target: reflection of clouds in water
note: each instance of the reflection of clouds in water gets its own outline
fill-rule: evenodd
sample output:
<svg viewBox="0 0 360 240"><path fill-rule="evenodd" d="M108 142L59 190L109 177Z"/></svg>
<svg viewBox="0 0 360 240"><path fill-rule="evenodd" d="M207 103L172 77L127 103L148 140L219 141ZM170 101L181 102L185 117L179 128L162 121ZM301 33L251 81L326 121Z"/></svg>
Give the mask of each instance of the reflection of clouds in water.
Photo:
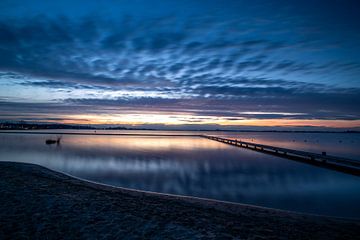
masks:
<svg viewBox="0 0 360 240"><path fill-rule="evenodd" d="M252 195L268 193L277 194L285 194L288 192L297 192L307 190L314 190L333 186L342 182L333 178L335 173L305 165L291 162L283 167L278 167L274 161L259 166L248 161L234 160L229 159L221 162L207 159L200 159L193 161L183 161L183 159L170 158L164 159L148 159L144 157L132 159L123 157L118 159L111 158L107 159L90 159L71 158L71 165L57 166L55 168L63 168L62 171L82 176L86 178L109 183L120 186L131 186L137 188L155 191L163 190L165 185L169 187L170 184L175 189L177 194L190 194L202 192L204 194L211 189L214 198L222 198L223 193L235 195L242 194ZM156 181L148 181L152 179L156 179ZM317 174L314 174L313 168Z"/></svg>
<svg viewBox="0 0 360 240"><path fill-rule="evenodd" d="M108 136L93 136L90 138L87 136L71 136L70 138L66 139L69 146L75 145L78 147L87 147L87 148L92 146L105 149L114 151L119 148L124 149L140 149L144 151L160 151L173 150L177 151L182 150L210 149L219 148L227 148L221 144L220 145L215 142L209 141L205 139L201 139L197 137L171 137L171 141L169 141L169 137L152 137L146 136L142 137L126 136L128 137Z"/></svg>
<svg viewBox="0 0 360 240"><path fill-rule="evenodd" d="M108 159L93 159L91 160L87 159L75 158L71 160L71 165L66 166L66 171L83 172L91 173L96 174L100 172L111 172L119 174L134 173L140 174L153 173L161 173L165 171L170 172L180 172L190 170L195 166L181 164L180 162L170 160L136 159L129 159L124 157L117 159L112 158Z"/></svg>
<svg viewBox="0 0 360 240"><path fill-rule="evenodd" d="M359 179L352 176L255 152L200 138L172 137L163 137L159 139L152 137L145 138L137 137L80 136L66 135L60 147L44 145L45 139L49 136L41 135L0 135L0 159L10 161L23 161L35 163L82 178L113 185L150 191L188 195L261 205L264 206L321 213L357 215L357 203L360 199Z"/></svg>

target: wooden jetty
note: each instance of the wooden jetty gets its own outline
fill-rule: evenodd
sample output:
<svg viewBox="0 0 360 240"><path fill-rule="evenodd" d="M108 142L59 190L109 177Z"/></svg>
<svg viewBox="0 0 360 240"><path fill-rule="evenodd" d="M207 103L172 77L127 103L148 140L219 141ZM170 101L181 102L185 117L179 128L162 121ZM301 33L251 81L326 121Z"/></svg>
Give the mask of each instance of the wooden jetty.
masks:
<svg viewBox="0 0 360 240"><path fill-rule="evenodd" d="M201 136L206 138L212 140L235 146L273 155L280 157L298 161L314 165L331 169L355 175L360 177L360 161L344 158L326 155L326 153L320 154L290 149L277 147L266 145L247 142L236 139L231 139L214 136L202 135Z"/></svg>

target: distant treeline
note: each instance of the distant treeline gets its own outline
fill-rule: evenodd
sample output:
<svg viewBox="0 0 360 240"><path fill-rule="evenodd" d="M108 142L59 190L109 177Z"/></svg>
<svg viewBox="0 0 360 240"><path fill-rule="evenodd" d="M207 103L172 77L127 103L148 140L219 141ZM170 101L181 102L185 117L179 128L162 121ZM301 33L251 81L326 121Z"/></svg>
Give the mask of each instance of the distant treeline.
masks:
<svg viewBox="0 0 360 240"><path fill-rule="evenodd" d="M75 129L79 130L84 129L84 130L88 129L97 130L153 130L155 129L137 128L115 127L98 127L87 125L79 125L63 124L59 124L53 123L55 124L43 123L39 123L17 122L0 122L0 130L33 130L54 129Z"/></svg>
<svg viewBox="0 0 360 240"><path fill-rule="evenodd" d="M97 129L91 126L76 125L60 124L49 124L43 123L45 124L31 123L27 123L23 122L15 123L3 122L5 123L0 123L0 129L3 130L28 130L55 129Z"/></svg>

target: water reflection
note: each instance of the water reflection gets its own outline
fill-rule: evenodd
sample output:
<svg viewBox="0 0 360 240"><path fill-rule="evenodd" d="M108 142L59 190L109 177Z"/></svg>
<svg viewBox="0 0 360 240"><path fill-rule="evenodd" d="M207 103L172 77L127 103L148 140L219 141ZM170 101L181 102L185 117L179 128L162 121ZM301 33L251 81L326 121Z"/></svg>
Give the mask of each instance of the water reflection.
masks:
<svg viewBox="0 0 360 240"><path fill-rule="evenodd" d="M314 152L317 153L326 152L330 155L345 157L360 160L360 134L340 133L304 133L270 132L248 132L244 133L224 132L219 132L214 135L239 139L250 142L299 150Z"/></svg>
<svg viewBox="0 0 360 240"><path fill-rule="evenodd" d="M108 184L151 191L203 197L285 209L331 215L360 217L360 183L359 178L344 174L266 155L249 150L238 148L201 138L191 137L90 136L64 135L60 145L46 145L45 141L50 135L0 134L0 160L12 161L31 162L83 178Z"/></svg>

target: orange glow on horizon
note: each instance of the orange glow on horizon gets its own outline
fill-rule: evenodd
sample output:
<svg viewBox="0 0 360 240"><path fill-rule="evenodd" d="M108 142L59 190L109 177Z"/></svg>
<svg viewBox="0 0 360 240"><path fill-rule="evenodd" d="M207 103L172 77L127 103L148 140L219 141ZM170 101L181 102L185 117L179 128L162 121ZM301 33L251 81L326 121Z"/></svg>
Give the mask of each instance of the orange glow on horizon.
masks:
<svg viewBox="0 0 360 240"><path fill-rule="evenodd" d="M305 126L339 128L349 128L360 127L360 120L331 120L309 119L245 119L229 120L224 117L206 116L196 116L185 114L173 114L151 113L145 113L143 114L110 114L88 115L82 115L62 116L67 120L60 121L60 123L67 124L84 124L103 125L107 124L118 125L128 125L133 126L153 124L168 125L208 125L231 126L243 126L266 127L300 127Z"/></svg>

